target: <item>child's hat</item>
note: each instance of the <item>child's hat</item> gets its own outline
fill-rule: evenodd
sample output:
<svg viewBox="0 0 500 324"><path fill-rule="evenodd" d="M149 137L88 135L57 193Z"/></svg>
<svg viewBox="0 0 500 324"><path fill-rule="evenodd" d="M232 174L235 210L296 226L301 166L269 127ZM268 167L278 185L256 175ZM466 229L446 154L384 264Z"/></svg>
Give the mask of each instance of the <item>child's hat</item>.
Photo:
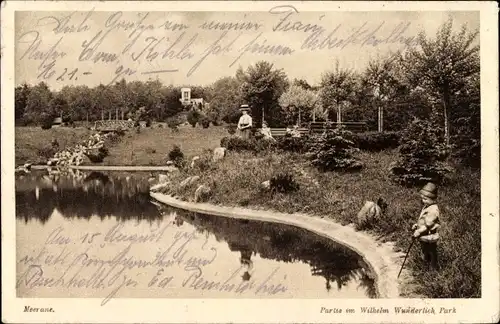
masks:
<svg viewBox="0 0 500 324"><path fill-rule="evenodd" d="M421 189L419 193L424 196L428 198L434 199L437 198L437 193L438 191L436 185L433 183L429 182Z"/></svg>
<svg viewBox="0 0 500 324"><path fill-rule="evenodd" d="M248 111L250 110L249 105L245 104L243 105L241 105L239 110L242 111Z"/></svg>

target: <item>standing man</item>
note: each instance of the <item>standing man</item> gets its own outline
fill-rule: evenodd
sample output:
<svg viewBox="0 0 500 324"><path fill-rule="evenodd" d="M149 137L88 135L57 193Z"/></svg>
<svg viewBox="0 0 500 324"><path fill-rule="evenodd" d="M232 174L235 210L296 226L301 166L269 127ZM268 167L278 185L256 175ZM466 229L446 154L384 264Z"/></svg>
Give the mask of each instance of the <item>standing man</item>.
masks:
<svg viewBox="0 0 500 324"><path fill-rule="evenodd" d="M250 110L248 105L241 105L240 110L242 113L242 115L239 120L237 128L238 128L240 136L244 139L249 139L250 137L250 133L252 126L252 117L248 114L249 110Z"/></svg>

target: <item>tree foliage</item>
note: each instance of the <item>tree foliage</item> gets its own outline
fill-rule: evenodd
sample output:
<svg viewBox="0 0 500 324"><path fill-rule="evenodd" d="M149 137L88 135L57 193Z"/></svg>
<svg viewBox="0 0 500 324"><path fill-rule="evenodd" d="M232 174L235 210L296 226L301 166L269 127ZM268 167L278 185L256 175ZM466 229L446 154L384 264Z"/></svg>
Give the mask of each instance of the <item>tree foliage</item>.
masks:
<svg viewBox="0 0 500 324"><path fill-rule="evenodd" d="M297 121L300 113L301 121L309 121L312 119L312 115L319 103L318 94L311 90L307 90L302 86L292 84L281 96L279 99L279 103L283 110L288 125L289 124L295 124Z"/></svg>
<svg viewBox="0 0 500 324"><path fill-rule="evenodd" d="M419 86L426 90L440 105L443 110L444 126L446 140L449 144L451 126L450 121L451 110L455 109L452 105L453 99L467 84L469 79L475 77L479 72L479 44L475 44L479 31L469 31L465 23L458 33L453 33L453 21L451 17L439 29L435 38L429 39L424 33L420 33L417 39L417 46L409 49L403 56L403 65L406 79L414 87Z"/></svg>
<svg viewBox="0 0 500 324"><path fill-rule="evenodd" d="M321 78L319 95L324 109L329 113L329 117L334 115L332 113L336 112L340 109L349 105L352 101L354 97L357 82L355 73L351 69L341 68L338 61L336 61L335 68L334 70L325 72Z"/></svg>
<svg viewBox="0 0 500 324"><path fill-rule="evenodd" d="M222 120L230 123L238 121L234 119L239 117L239 113L238 109L243 102L240 89L242 85L236 77L228 76L230 77L224 77L218 80L211 86L212 92L212 97L207 114L209 115L211 120Z"/></svg>
<svg viewBox="0 0 500 324"><path fill-rule="evenodd" d="M436 183L441 183L445 180L446 176L451 170L445 161L449 153L449 149L445 142L444 133L443 129L438 127L436 118L425 120L415 119L409 126L403 134L397 160L392 164L390 169L394 180L402 184L410 186L423 184L430 181Z"/></svg>
<svg viewBox="0 0 500 324"><path fill-rule="evenodd" d="M241 90L242 94L242 98L251 108L255 126L260 127L262 120L262 114L264 111L264 117L270 126L283 124L283 118L281 108L278 103L278 99L286 90L288 86L288 80L284 71L280 69L276 69L269 62L263 61L259 61L255 65L249 66L244 73L237 72L237 76L242 82Z"/></svg>

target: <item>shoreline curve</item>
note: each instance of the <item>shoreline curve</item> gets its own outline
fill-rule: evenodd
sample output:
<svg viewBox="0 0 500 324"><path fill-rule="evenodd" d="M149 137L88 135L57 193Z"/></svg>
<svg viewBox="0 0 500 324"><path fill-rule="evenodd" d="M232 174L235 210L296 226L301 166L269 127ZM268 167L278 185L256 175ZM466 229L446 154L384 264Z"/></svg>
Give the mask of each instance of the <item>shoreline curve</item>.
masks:
<svg viewBox="0 0 500 324"><path fill-rule="evenodd" d="M162 193L150 192L150 197L159 202L172 207L198 213L233 218L277 223L299 227L321 236L325 237L345 246L360 255L373 271L375 275L375 280L378 298L401 298L400 285L397 276L400 265L399 261L404 254L394 251L392 243L383 243L367 233L356 231L352 225L342 225L330 220L324 219L301 213L290 214L264 210L259 210L237 207L231 207L202 203L187 202Z"/></svg>

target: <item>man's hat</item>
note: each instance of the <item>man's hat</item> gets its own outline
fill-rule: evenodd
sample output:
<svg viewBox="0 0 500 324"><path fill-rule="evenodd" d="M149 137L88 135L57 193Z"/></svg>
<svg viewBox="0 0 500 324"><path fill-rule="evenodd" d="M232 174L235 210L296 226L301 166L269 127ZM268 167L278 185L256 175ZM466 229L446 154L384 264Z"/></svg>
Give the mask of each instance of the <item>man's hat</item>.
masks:
<svg viewBox="0 0 500 324"><path fill-rule="evenodd" d="M249 111L250 109L248 105L246 104L242 105L241 105L239 110L242 111Z"/></svg>
<svg viewBox="0 0 500 324"><path fill-rule="evenodd" d="M423 196L427 197L428 198L433 199L437 198L437 195L438 191L436 185L433 183L429 182L421 189L419 193Z"/></svg>

